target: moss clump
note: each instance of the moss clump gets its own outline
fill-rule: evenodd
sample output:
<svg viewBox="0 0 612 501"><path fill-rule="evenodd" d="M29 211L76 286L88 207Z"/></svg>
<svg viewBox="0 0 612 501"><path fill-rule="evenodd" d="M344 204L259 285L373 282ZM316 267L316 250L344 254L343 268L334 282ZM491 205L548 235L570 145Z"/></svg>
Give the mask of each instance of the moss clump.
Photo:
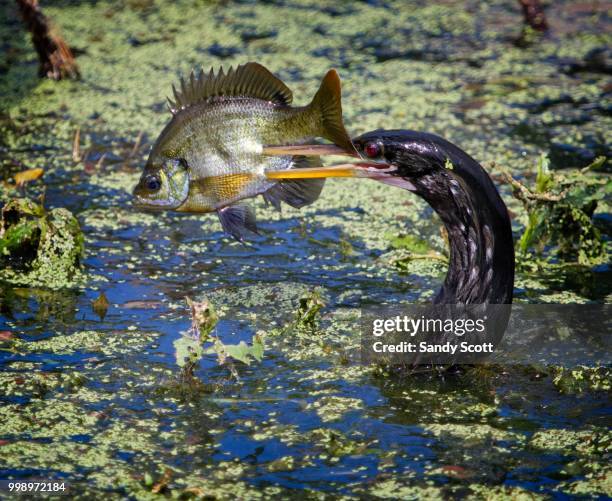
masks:
<svg viewBox="0 0 612 501"><path fill-rule="evenodd" d="M80 273L80 263L84 253L84 237L77 220L67 209L58 208L48 211L40 204L25 198L18 198L10 201L3 207L0 222L0 263L4 268L0 273L0 278L13 283L58 288L72 285L78 280Z"/></svg>
<svg viewBox="0 0 612 501"><path fill-rule="evenodd" d="M40 220L44 214L43 208L29 199L16 199L9 203L3 208L0 223L0 262L4 265L12 265L17 268L22 268L28 266L35 259L41 235Z"/></svg>

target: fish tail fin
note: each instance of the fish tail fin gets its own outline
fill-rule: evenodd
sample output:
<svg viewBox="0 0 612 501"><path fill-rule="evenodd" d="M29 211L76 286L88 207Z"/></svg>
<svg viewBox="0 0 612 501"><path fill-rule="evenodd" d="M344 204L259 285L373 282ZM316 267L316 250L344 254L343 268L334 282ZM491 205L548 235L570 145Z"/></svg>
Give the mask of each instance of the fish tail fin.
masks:
<svg viewBox="0 0 612 501"><path fill-rule="evenodd" d="M307 179L299 180L285 180L277 182L272 188L263 193L264 199L271 204L279 211L281 201L295 208L301 208L312 203L318 199L323 188L325 179ZM294 158L292 168L304 168L316 165L320 165L320 157L316 156L311 157L297 156Z"/></svg>
<svg viewBox="0 0 612 501"><path fill-rule="evenodd" d="M310 105L311 109L320 114L322 121L322 129L320 132L321 136L331 141L338 146L344 149L350 154L356 151L347 132L343 124L341 98L341 85L340 78L336 70L333 69L328 71L322 81L319 89L315 95Z"/></svg>

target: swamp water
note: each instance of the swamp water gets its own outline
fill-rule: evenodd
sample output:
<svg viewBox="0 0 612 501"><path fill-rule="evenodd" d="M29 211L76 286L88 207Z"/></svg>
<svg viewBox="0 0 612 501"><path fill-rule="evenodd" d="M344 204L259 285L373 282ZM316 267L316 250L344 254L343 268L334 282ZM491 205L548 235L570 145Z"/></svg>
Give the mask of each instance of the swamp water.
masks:
<svg viewBox="0 0 612 501"><path fill-rule="evenodd" d="M589 3L557 2L550 9L551 36L517 44L522 20L516 2L446 2L425 6L400 2L162 2L134 0L126 2L59 1L45 8L79 55L82 81L39 81L35 54L11 4L1 5L0 42L1 170L3 179L26 168L44 167L44 178L24 188L30 197L44 193L47 208L66 207L79 219L85 238L83 269L73 280L48 288L34 276L22 283L6 275L0 286L0 478L65 479L74 495L146 499L160 496L269 497L436 497L454 496L532 498L583 495L603 498L612 492L609 452L610 381L606 368L500 367L472 370L461 376L389 378L354 362L359 345L359 308L370 304L412 302L431 298L445 275L444 259L398 260L406 250L440 257L445 251L438 220L424 203L403 191L360 180L329 181L319 201L300 212L285 206L281 215L255 201L261 233L244 246L223 235L216 215L142 214L132 210L129 199L150 145L170 116L163 102L177 76L196 66L230 66L254 59L278 74L294 92L296 104L306 103L326 70L336 66L342 78L346 126L353 135L376 128L408 128L436 132L463 147L498 177L493 162L531 180L540 153L549 155L553 168L584 167L600 155L610 155L610 61L590 65L593 54L610 44L608 13ZM238 382L214 355L205 356L194 372L200 383L179 385L174 343L192 325L184 296L212 301L221 317L214 333L225 343L249 342L257 332L265 339L263 362L237 365ZM602 264L592 267L547 267L517 275L515 297L522 302L610 302L610 270ZM289 329L301 299L316 290L325 304L312 328ZM526 222L526 213L502 186L518 239ZM595 218L609 235L609 202L601 203ZM75 130L80 129L82 162L71 159ZM103 292L110 303L105 313L91 305ZM2 201L19 194L10 187L0 186Z"/></svg>

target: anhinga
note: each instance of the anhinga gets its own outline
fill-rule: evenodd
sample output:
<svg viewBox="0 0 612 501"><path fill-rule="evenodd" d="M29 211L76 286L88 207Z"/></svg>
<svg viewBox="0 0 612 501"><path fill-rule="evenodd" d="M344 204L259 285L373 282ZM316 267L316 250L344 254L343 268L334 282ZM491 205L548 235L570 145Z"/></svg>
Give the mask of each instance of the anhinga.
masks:
<svg viewBox="0 0 612 501"><path fill-rule="evenodd" d="M317 168L268 172L267 177L274 179L335 177L365 177L403 188L420 196L436 211L446 228L450 247L450 260L446 278L434 301L436 305L487 305L508 304L512 302L514 278L514 249L510 221L507 209L489 176L479 163L458 147L436 135L408 130L378 130L363 134L352 141L361 159L356 163ZM269 154L331 154L347 154L334 146L314 145L302 146L270 147L263 150ZM491 321L495 328L492 336L498 340L506 329L510 307L493 312Z"/></svg>

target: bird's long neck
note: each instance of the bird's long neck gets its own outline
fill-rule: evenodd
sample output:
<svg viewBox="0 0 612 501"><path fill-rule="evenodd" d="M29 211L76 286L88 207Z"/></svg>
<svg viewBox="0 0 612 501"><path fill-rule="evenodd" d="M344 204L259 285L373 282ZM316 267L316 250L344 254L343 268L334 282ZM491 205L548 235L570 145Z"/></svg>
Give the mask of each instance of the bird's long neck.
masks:
<svg viewBox="0 0 612 501"><path fill-rule="evenodd" d="M454 150L448 157L454 164L452 170L444 167L436 169L414 181L417 191L432 207L440 217L447 231L450 250L449 268L445 281L435 300L438 304L508 304L512 302L514 275L514 254L510 220L505 206L488 175L476 161L462 152L460 159Z"/></svg>
<svg viewBox="0 0 612 501"><path fill-rule="evenodd" d="M436 302L443 303L449 302L471 304L499 304L512 302L514 258L513 244L509 220L499 220L487 205L487 201L478 196L472 189L450 174L447 186L449 193L454 195L441 204L447 207L434 206L441 218L447 231L450 249L449 267L444 284L437 296Z"/></svg>

